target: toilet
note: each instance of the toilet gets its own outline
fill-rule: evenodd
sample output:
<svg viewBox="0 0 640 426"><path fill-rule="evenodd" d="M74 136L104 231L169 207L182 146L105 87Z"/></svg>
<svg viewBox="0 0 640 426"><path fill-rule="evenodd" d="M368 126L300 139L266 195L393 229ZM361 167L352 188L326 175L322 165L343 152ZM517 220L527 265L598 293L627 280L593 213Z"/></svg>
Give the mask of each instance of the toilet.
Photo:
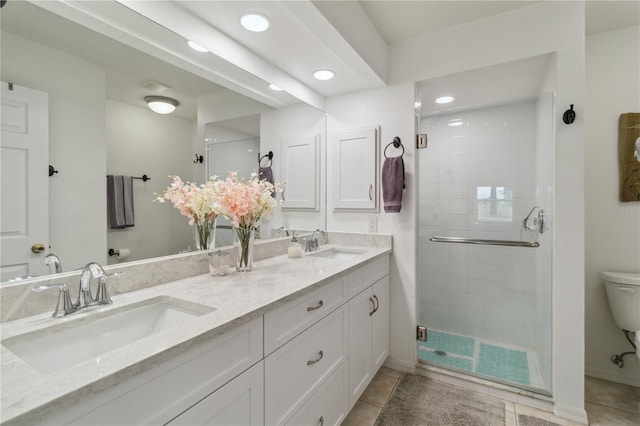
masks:
<svg viewBox="0 0 640 426"><path fill-rule="evenodd" d="M602 274L611 312L615 322L618 326L624 330L630 331L635 333L634 341L636 348L636 354L640 359L640 273L604 272Z"/></svg>

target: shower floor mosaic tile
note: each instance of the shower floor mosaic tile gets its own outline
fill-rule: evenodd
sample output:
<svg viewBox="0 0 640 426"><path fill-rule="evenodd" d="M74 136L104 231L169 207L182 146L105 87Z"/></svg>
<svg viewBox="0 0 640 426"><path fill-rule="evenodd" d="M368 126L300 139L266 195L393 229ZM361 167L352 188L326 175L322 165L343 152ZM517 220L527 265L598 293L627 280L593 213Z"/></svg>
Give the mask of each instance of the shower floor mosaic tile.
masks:
<svg viewBox="0 0 640 426"><path fill-rule="evenodd" d="M535 354L528 350L505 347L494 342L482 341L472 337L454 334L436 330L429 330L427 342L419 342L419 359L433 364L479 374L500 380L527 386L542 387L543 383L540 376L537 372Z"/></svg>

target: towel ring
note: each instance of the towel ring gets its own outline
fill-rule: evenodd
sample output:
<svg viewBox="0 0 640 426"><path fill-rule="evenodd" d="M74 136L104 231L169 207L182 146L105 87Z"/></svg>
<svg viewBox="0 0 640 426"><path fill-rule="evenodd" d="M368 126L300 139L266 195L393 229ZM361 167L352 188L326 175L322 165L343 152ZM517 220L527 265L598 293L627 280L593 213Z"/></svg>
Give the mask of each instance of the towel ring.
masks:
<svg viewBox="0 0 640 426"><path fill-rule="evenodd" d="M271 167L273 158L273 154L274 155L272 151L269 151L268 154L266 154L259 158L259 166L264 167ZM265 158L267 158L269 162L268 163L266 166L262 166L262 160Z"/></svg>
<svg viewBox="0 0 640 426"><path fill-rule="evenodd" d="M398 156L401 157L404 155L405 150L400 138L396 136L397 137L394 137L393 141L388 144L387 145L384 150L384 158L388 158L386 153L387 149L391 144L395 147L393 148L402 148L402 153Z"/></svg>

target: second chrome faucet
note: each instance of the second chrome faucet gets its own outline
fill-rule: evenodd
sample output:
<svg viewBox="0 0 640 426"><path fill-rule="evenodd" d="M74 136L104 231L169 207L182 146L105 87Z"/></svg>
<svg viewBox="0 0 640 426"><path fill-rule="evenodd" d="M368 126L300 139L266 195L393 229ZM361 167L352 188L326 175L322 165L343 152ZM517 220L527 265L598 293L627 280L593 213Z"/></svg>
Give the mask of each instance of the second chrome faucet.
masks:
<svg viewBox="0 0 640 426"><path fill-rule="evenodd" d="M95 262L89 262L82 270L80 277L80 283L76 303L72 303L69 293L69 287L65 284L57 284L45 285L34 288L33 291L38 292L45 291L51 289L59 289L58 303L52 317L60 317L68 315L90 306L112 304L106 284L107 278L123 276L124 272L118 272L110 274L106 274L102 266ZM91 282L92 278L98 279L98 287L95 298L94 297L91 288Z"/></svg>

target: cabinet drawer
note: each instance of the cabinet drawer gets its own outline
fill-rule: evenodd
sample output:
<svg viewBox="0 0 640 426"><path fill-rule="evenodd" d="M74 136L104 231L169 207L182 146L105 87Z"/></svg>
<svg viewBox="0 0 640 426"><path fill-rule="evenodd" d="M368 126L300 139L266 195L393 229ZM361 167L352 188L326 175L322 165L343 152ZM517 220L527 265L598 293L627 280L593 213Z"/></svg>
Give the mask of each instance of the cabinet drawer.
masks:
<svg viewBox="0 0 640 426"><path fill-rule="evenodd" d="M247 323L206 341L187 351L123 382L91 397L59 413L60 418L47 417L46 422L50 424L54 423L127 425L136 424L164 424L263 358L263 337L262 316Z"/></svg>
<svg viewBox="0 0 640 426"><path fill-rule="evenodd" d="M289 425L340 425L348 413L347 383L348 385L347 364L345 361L329 378L318 390L307 403L302 406L298 411L286 424Z"/></svg>
<svg viewBox="0 0 640 426"><path fill-rule="evenodd" d="M359 293L374 283L381 278L388 274L388 256L384 256L384 257L367 264L354 271L349 277L350 297Z"/></svg>
<svg viewBox="0 0 640 426"><path fill-rule="evenodd" d="M330 374L338 368L345 360L347 356L347 306L343 305L331 314L274 352L265 359L265 424L283 424L318 388Z"/></svg>
<svg viewBox="0 0 640 426"><path fill-rule="evenodd" d="M308 294L295 299L275 310L267 313L264 318L265 338L265 354L269 354L309 327L336 308L345 302L345 280L341 279Z"/></svg>
<svg viewBox="0 0 640 426"><path fill-rule="evenodd" d="M263 425L263 397L264 393L263 372L263 363L260 362L231 381L167 424L173 426L187 425L191 426L202 425L241 425L246 426Z"/></svg>

